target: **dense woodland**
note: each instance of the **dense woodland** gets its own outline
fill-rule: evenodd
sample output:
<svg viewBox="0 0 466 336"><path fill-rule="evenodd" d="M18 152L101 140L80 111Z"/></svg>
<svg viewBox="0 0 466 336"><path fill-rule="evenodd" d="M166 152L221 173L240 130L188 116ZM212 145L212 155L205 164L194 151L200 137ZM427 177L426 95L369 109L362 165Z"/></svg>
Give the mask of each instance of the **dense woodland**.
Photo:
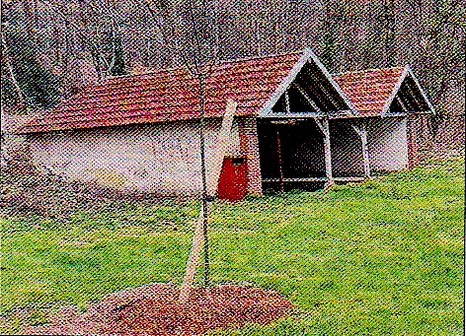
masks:
<svg viewBox="0 0 466 336"><path fill-rule="evenodd" d="M465 2L458 0L353 0L225 0L203 1L163 0L3 0L2 5L2 108L13 113L28 113L50 109L62 99L78 91L84 86L101 81L107 76L139 72L200 62L279 53L311 47L332 72L338 72L410 64L429 94L437 110L444 115L463 113L465 64Z"/></svg>

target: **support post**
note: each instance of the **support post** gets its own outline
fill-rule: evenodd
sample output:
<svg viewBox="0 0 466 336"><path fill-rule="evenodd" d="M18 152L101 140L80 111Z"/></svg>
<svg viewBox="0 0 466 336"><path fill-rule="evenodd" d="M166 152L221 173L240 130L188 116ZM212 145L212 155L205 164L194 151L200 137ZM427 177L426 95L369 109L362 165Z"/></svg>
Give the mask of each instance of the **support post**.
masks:
<svg viewBox="0 0 466 336"><path fill-rule="evenodd" d="M324 140L324 151L325 159L326 175L327 179L326 188L327 188L333 185L334 183L332 168L331 155L331 146L330 135L329 122L327 117L322 120L322 124L325 131Z"/></svg>
<svg viewBox="0 0 466 336"><path fill-rule="evenodd" d="M368 145L367 136L367 132L365 126L362 127L363 131L361 137L362 149L363 155L364 175L365 178L368 179L370 178L370 163Z"/></svg>
<svg viewBox="0 0 466 336"><path fill-rule="evenodd" d="M332 186L334 182L332 170L331 153L331 148L330 133L329 122L328 118L323 118L322 120L316 119L315 120L320 130L323 135L324 145L324 149L325 165L327 182L326 183L325 188Z"/></svg>
<svg viewBox="0 0 466 336"><path fill-rule="evenodd" d="M279 164L279 179L280 191L282 192L285 190L284 186L284 182L283 163L282 151L281 142L280 130L277 126L276 136L277 144L278 166Z"/></svg>
<svg viewBox="0 0 466 336"><path fill-rule="evenodd" d="M362 122L360 126L355 125L351 125L355 131L359 136L361 139L362 152L363 156L363 161L364 175L365 179L369 179L371 174L370 171L370 162L368 146L367 135L366 123Z"/></svg>

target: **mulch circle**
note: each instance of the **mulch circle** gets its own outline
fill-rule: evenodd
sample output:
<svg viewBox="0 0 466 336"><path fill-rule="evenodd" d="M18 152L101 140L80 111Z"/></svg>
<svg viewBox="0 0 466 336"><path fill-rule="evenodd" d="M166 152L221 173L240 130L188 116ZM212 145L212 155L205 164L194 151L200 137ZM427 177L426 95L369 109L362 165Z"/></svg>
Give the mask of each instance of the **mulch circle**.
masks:
<svg viewBox="0 0 466 336"><path fill-rule="evenodd" d="M90 307L86 313L80 314L73 308L66 308L50 318L50 324L26 329L26 334L45 335L179 335L199 335L215 329L228 329L241 327L247 323L268 324L291 313L293 305L278 293L257 288L228 285L207 288L196 288L192 290L189 300L184 306L178 302L179 289L172 285L162 284L155 284L123 291L106 296L101 302Z"/></svg>

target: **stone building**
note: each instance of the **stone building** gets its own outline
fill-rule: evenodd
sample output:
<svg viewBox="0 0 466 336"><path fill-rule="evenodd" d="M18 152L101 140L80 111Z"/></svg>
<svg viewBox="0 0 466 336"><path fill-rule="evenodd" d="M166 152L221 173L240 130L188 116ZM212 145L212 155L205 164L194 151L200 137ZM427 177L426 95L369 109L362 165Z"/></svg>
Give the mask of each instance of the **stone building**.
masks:
<svg viewBox="0 0 466 336"><path fill-rule="evenodd" d="M229 99L237 103L230 139L229 156L240 159L239 164L246 165L246 179L247 193L260 194L266 189L318 188L335 182L358 181L370 177L372 173L406 169L417 162L417 139L410 126L434 110L409 67L382 69L331 75L310 49L301 52L221 62L213 66L206 81L205 126L207 172L212 168L212 156L217 147L222 117ZM63 175L72 180L93 181L122 190L135 190L169 195L198 193L201 189L200 122L200 82L185 69L177 68L142 74L108 78L103 84L87 88L61 104L55 111L37 118L20 129L18 133L27 135L35 165Z"/></svg>

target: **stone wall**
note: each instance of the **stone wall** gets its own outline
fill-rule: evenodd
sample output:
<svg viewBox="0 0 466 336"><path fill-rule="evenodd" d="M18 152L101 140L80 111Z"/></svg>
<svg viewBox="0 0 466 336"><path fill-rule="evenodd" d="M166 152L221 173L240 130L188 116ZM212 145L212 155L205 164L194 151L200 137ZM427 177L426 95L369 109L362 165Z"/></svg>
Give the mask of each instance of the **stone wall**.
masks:
<svg viewBox="0 0 466 336"><path fill-rule="evenodd" d="M199 193L201 188L200 147L198 121L166 123L63 132L56 132L34 135L29 137L33 162L43 170L48 170L66 177L71 180L78 180L86 182L94 181L101 185L121 190L149 192L167 195L190 195ZM207 171L211 170L212 162L211 158L218 145L218 136L220 129L220 120L207 122L206 131L206 155ZM232 131L232 140L229 154L235 156L241 155L238 121L235 120Z"/></svg>

